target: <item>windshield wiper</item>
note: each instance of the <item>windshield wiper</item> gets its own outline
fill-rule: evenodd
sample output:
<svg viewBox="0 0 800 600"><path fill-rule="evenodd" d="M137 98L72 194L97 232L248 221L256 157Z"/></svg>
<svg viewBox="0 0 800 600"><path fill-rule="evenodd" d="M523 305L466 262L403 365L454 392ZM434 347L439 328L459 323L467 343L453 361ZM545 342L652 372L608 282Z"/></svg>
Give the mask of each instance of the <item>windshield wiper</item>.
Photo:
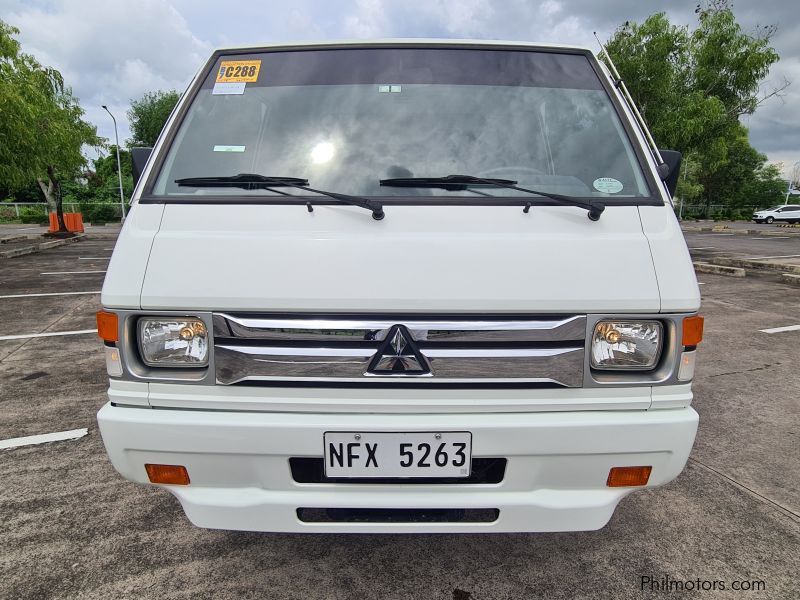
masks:
<svg viewBox="0 0 800 600"><path fill-rule="evenodd" d="M262 189L268 187L291 187L308 185L308 180L294 177L285 177L267 176L256 174L241 173L236 175L229 176L192 177L188 178L176 179L175 181L179 186L198 187L239 187L245 189Z"/></svg>
<svg viewBox="0 0 800 600"><path fill-rule="evenodd" d="M443 177L393 178L380 180L380 186L405 187L432 187L453 190L464 190L470 186L479 185L491 186L511 189L537 195L548 198L565 205L575 206L587 210L589 219L596 222L605 209L605 205L600 202L587 202L575 197L525 188L517 186L517 182L512 180L483 178L467 175L449 175Z"/></svg>
<svg viewBox="0 0 800 600"><path fill-rule="evenodd" d="M291 187L308 191L332 198L340 202L371 210L373 219L380 220L384 218L383 205L379 202L359 197L311 188L307 179L288 177L264 176L265 175L240 173L232 176L206 177L199 177L176 179L175 181L179 186L198 187L239 187L245 189L269 189L275 187ZM310 201L307 203L310 212L312 210Z"/></svg>

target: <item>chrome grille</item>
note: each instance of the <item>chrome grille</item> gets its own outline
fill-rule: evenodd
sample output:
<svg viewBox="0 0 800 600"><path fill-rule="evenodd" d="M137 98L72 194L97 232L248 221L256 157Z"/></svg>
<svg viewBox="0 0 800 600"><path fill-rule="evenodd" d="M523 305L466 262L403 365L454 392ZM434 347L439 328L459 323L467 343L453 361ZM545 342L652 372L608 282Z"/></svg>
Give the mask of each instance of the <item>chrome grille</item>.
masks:
<svg viewBox="0 0 800 600"><path fill-rule="evenodd" d="M567 387L580 387L583 382L584 347L586 316L501 319L473 318L424 319L399 317L356 318L347 316L301 317L235 315L219 313L213 315L215 350L216 379L219 384L232 384L247 381L306 381L367 382L468 383L546 383Z"/></svg>

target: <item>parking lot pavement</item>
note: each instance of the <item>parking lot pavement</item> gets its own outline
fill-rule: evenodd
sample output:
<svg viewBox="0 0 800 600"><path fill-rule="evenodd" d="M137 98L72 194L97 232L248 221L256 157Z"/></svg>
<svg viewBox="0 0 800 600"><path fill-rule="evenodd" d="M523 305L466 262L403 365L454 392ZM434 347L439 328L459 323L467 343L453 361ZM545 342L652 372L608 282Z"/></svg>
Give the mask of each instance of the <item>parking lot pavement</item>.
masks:
<svg viewBox="0 0 800 600"><path fill-rule="evenodd" d="M780 223L767 224L765 223L756 223L752 221L729 221L693 220L685 220L680 223L684 229L690 231L702 228L726 228L732 230L756 230L771 233L793 231L791 228L779 228ZM795 228L794 231L799 231Z"/></svg>
<svg viewBox="0 0 800 600"><path fill-rule="evenodd" d="M795 232L787 233L783 235L741 234L733 234L729 232L685 232L684 235L693 258L700 260L723 257L791 264L800 264L800 229Z"/></svg>
<svg viewBox="0 0 800 600"><path fill-rule="evenodd" d="M47 226L28 224L0 224L0 239L13 235L40 235L47 232ZM85 231L96 236L105 234L117 236L121 227L120 223L110 223L96 226L90 223L84 223Z"/></svg>
<svg viewBox="0 0 800 600"><path fill-rule="evenodd" d="M106 380L100 341L92 334L0 341L0 440L87 427L88 435L74 440L0 450L0 598L422 598L486 600L496 598L640 598L673 596L642 587L642 578L725 583L725 592L697 591L697 597L748 598L800 598L797 575L800 564L800 457L798 400L800 329L767 334L760 330L800 324L800 289L760 277L740 279L701 275L707 339L701 344L694 405L701 417L697 441L685 473L666 487L634 493L623 501L608 526L598 532L512 535L281 535L202 530L189 525L176 500L163 490L131 484L117 475L106 458L95 420L95 412L105 401ZM84 269L103 270L101 260L91 267L79 257L110 255L108 240L92 240L0 263L2 295L100 290L102 273L52 279L39 273ZM0 298L0 335L91 329L98 295ZM764 582L762 591L732 591L733 581Z"/></svg>

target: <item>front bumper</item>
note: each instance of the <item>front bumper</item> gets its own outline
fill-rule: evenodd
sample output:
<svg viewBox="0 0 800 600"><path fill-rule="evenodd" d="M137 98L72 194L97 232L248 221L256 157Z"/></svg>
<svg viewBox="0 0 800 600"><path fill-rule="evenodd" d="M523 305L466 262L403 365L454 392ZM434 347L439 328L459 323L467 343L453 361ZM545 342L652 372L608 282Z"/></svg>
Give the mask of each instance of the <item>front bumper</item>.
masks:
<svg viewBox="0 0 800 600"><path fill-rule="evenodd" d="M185 465L192 481L189 486L164 486L179 499L190 521L200 527L277 532L526 532L593 530L605 526L621 498L637 488L606 488L610 467L653 465L648 487L665 484L682 471L695 438L698 416L691 407L653 410L469 414L340 414L243 412L155 409L115 406L108 402L98 413L99 428L113 465L126 478L147 484L144 463ZM324 431L471 431L474 457L504 457L508 460L504 479L498 484L301 484L292 480L289 457L322 457ZM490 522L303 522L298 516L298 508L335 509L497 509L497 519Z"/></svg>

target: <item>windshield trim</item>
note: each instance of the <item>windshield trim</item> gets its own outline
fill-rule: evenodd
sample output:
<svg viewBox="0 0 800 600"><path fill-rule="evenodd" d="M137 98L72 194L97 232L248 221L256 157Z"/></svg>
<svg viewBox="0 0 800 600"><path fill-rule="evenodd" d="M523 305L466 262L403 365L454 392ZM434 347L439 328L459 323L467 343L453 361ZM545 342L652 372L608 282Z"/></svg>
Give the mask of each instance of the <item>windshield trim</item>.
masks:
<svg viewBox="0 0 800 600"><path fill-rule="evenodd" d="M575 198L603 202L607 207L639 205L650 206L663 206L663 183L655 176L647 155L632 122L593 53L587 49L507 43L454 42L450 43L434 43L429 41L409 42L388 41L384 42L342 43L252 47L215 50L185 92L169 129L162 134L154 151L153 163L147 174L140 196L132 200L148 204L220 204L223 198L231 204L292 204L296 202L263 202L272 198L245 196L206 196L190 199L168 195L155 195L153 190L163 168L168 153L190 109L220 57L275 52L292 52L318 50L398 48L441 49L446 48L541 52L547 53L581 55L586 57L615 111L618 120L626 134L641 173L650 191L650 195L632 198L616 198L612 196L595 196ZM430 196L422 199L418 196L405 198L398 196L362 196L388 204L427 205L445 204L466 205L496 205L500 199L506 199L510 205L517 205L519 197L470 198L441 196L432 201ZM303 204L320 196L301 197ZM531 197L536 205L540 199Z"/></svg>
<svg viewBox="0 0 800 600"><path fill-rule="evenodd" d="M527 203L537 206L567 206L563 203L545 197L529 196L494 196L490 197L478 196L465 197L443 196L384 196L362 195L358 198L379 202L386 206L396 205L415 206L523 206ZM341 203L319 195L267 196L239 195L169 196L142 195L138 201L143 204L201 204L260 205L306 205L310 200L315 205L341 205ZM605 202L606 197L594 196L572 196L571 200L587 202L601 202L608 208L619 206L663 206L661 199L649 197L635 197L619 198L611 202Z"/></svg>

